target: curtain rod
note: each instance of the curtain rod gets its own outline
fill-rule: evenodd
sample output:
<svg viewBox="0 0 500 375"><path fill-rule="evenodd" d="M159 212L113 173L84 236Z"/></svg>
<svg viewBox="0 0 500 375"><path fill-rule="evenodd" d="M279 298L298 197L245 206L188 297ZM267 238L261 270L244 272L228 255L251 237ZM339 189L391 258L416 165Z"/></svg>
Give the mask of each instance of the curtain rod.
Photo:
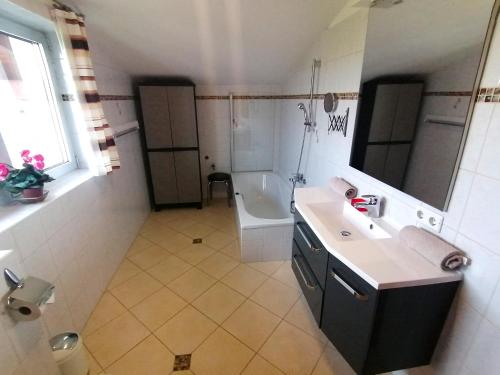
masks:
<svg viewBox="0 0 500 375"><path fill-rule="evenodd" d="M66 11L73 12L78 16L85 18L85 15L82 13L65 4L60 2L61 1L53 0L53 4L55 8Z"/></svg>

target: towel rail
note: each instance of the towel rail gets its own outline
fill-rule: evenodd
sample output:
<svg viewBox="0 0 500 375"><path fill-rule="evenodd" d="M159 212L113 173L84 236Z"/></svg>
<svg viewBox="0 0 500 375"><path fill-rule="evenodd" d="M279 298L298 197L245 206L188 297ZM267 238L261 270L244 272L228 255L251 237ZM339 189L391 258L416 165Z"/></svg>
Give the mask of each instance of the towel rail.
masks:
<svg viewBox="0 0 500 375"><path fill-rule="evenodd" d="M443 125L459 127L464 127L466 123L459 121L448 120L432 119L429 118L424 120L426 121L424 122L429 123Z"/></svg>
<svg viewBox="0 0 500 375"><path fill-rule="evenodd" d="M130 128L115 132L113 136L114 140L115 139L119 138L127 134L138 131L139 130L139 126L135 126L135 127Z"/></svg>

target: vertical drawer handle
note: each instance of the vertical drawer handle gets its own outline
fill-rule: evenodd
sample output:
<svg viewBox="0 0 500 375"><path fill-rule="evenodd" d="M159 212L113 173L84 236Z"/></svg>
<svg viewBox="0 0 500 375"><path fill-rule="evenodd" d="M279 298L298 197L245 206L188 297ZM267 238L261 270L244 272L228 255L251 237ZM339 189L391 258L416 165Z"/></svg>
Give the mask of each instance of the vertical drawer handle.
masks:
<svg viewBox="0 0 500 375"><path fill-rule="evenodd" d="M331 272L330 270L330 275L346 289L351 294L357 299L361 301L367 301L369 297L365 295L358 292L345 281L338 275L332 270Z"/></svg>
<svg viewBox="0 0 500 375"><path fill-rule="evenodd" d="M310 250L315 253L318 253L322 250L321 246L320 248L313 246L311 242L303 230L300 224L301 223L297 223L296 226L299 232L303 238Z"/></svg>
<svg viewBox="0 0 500 375"><path fill-rule="evenodd" d="M302 268L299 263L297 254L296 256L295 254L293 257L293 260L300 274L303 281L307 288L311 290L315 290L316 289L316 285L310 283L305 276L305 274Z"/></svg>

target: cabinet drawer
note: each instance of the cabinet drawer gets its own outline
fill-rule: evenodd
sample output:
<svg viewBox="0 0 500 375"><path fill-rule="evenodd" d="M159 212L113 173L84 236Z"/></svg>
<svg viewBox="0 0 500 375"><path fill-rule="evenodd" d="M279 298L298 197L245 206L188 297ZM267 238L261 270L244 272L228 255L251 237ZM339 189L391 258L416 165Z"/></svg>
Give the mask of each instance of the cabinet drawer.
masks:
<svg viewBox="0 0 500 375"><path fill-rule="evenodd" d="M328 253L327 251L309 226L298 212L296 212L295 217L294 238L303 255L306 259L311 269L322 288L324 289L327 270L328 257Z"/></svg>
<svg viewBox="0 0 500 375"><path fill-rule="evenodd" d="M372 327L376 311L377 301L377 291L336 258L330 254L328 264L328 272L325 291L323 314L321 325L322 330L355 371L359 374L363 373L372 332Z"/></svg>
<svg viewBox="0 0 500 375"><path fill-rule="evenodd" d="M307 301L310 309L319 326L321 317L323 296L323 290L316 279L305 259L298 247L295 241L293 241L292 256L292 269L297 279Z"/></svg>

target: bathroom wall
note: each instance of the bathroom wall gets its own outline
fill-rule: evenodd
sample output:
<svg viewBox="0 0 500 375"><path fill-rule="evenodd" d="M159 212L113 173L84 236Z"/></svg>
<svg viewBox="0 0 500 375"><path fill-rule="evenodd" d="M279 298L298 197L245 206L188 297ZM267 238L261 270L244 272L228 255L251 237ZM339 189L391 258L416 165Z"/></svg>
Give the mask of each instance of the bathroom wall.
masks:
<svg viewBox="0 0 500 375"><path fill-rule="evenodd" d="M52 191L45 202L33 207L0 208L0 270L9 267L20 276L36 276L56 284L56 303L48 306L42 318L31 322L14 323L5 312L4 303L0 303L0 375L54 375L59 373L52 358L47 339L55 334L67 330L81 331L88 317L149 212L143 164L138 133L132 133L118 138L117 143L121 161L121 169L108 176L96 177L85 177L83 171L61 178L46 187ZM113 64L102 50L92 49L98 87L103 99L105 115L112 126L119 126L136 119L133 105L130 78L127 74L113 68ZM3 221L6 217L10 219L27 209L31 210L28 216L10 227ZM7 290L3 277L0 281L0 295L4 296ZM90 42L92 37L89 29Z"/></svg>
<svg viewBox="0 0 500 375"><path fill-rule="evenodd" d="M445 68L431 73L423 77L425 84L424 95L422 99L420 114L417 125L415 139L404 184L404 189L408 194L419 197L426 202L438 208L445 201L448 190L448 185L452 175L464 127L445 125L425 122L428 116L438 116L443 119L458 121L464 125L471 97L470 91L476 76L482 46L471 49L467 58L456 61ZM429 183L425 184L420 184L420 177L425 170Z"/></svg>
<svg viewBox="0 0 500 375"><path fill-rule="evenodd" d="M206 193L206 176L213 171L211 165L215 164L216 171L231 172L230 141L230 113L228 96L230 92L235 96L234 103L234 114L239 131L235 144L236 152L234 161L241 170L272 170L277 153L277 137L273 137L279 125L280 106L273 98L280 93L280 87L275 85L231 85L205 86L201 85L196 87L198 120L203 187ZM214 186L214 196L222 197L225 193L224 186Z"/></svg>
<svg viewBox="0 0 500 375"><path fill-rule="evenodd" d="M497 374L500 367L500 296L500 215L500 200L495 198L500 190L500 155L498 148L500 137L500 27L497 28L481 85L485 89L480 96L481 102L476 104L465 152L449 209L444 214L444 226L440 236L468 253L473 261L472 266L464 272L464 280L431 366L419 369L418 373L446 375L467 374ZM415 209L422 206L440 212L417 200L386 185L348 166L357 102L353 100L341 100L336 114L345 114L346 107L350 109L349 127L345 139L341 133L327 134L328 122L320 102L318 106L318 134L312 133L308 135L304 160L304 172L309 186L325 185L330 177L337 175L344 177L359 188L361 193L371 193L383 195L387 200L385 219L397 227L415 223ZM345 21L324 32L294 71L290 73L288 83L283 90L283 94L308 93L312 58L322 58L319 93L359 91L367 15L361 10ZM303 118L296 108L297 100L283 100L279 133L279 158L278 171L285 181L296 168L303 128Z"/></svg>

